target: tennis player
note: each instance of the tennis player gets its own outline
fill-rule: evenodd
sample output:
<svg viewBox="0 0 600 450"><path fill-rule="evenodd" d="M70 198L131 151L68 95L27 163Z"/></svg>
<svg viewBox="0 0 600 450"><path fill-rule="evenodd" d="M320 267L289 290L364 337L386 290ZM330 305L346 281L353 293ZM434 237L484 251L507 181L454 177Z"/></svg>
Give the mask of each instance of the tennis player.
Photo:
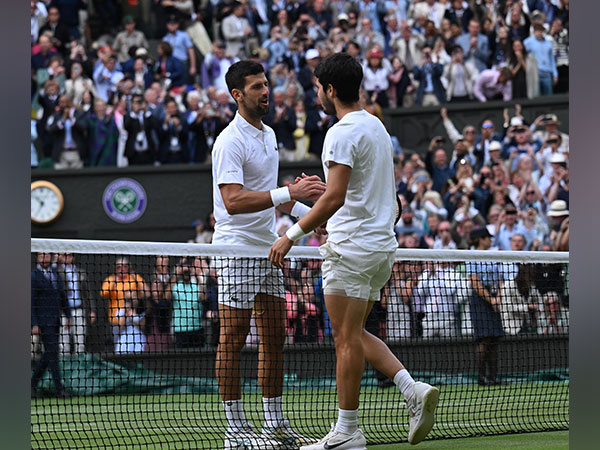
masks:
<svg viewBox="0 0 600 450"><path fill-rule="evenodd" d="M340 121L329 129L324 142L322 158L328 189L306 215L272 246L269 257L275 266L282 267L286 255L295 241L327 221L328 241L319 248L324 259L322 267L325 302L333 330L337 360L336 374L339 410L337 423L327 435L316 444L300 447L306 450L359 450L366 449L366 440L358 425L358 413L360 385L366 359L377 369L393 380L405 397L410 418L408 440L412 445L422 441L433 427L440 390L425 383L416 382L384 342L364 329L364 324L375 301L379 301L381 290L390 277L397 245L393 230L396 206L391 139L380 120L362 109L359 103L359 90L363 75L361 65L347 53L336 53L321 61L314 72L318 80L318 95L326 113L336 115Z"/></svg>
<svg viewBox="0 0 600 450"><path fill-rule="evenodd" d="M293 430L284 416L282 403L283 381L283 347L285 339L285 308L283 274L267 260L260 262L245 258L233 258L218 263L220 334L216 365L216 374L228 424L224 445L224 449L296 449L309 441ZM229 91L238 105L238 111L230 123L216 139L212 153L214 214L216 221L212 244L239 244L269 247L276 241L274 207L300 218L309 210L308 206L293 200L300 199L316 200L325 190L325 184L316 176L306 177L289 187L277 188L278 168L278 149L274 131L260 120L269 110L269 88L262 64L247 60L234 63L227 72L225 78ZM262 391L265 420L261 435L257 433L245 417L242 403L240 369L240 358L249 330L253 310L260 339L258 366L258 380Z"/></svg>

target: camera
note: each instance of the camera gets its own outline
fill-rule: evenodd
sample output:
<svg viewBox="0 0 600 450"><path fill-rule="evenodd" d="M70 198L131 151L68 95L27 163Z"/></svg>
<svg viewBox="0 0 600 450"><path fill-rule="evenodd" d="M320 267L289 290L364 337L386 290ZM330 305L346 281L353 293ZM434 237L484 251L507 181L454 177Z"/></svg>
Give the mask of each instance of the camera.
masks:
<svg viewBox="0 0 600 450"><path fill-rule="evenodd" d="M550 139L546 141L548 142L546 143L550 144L554 144L558 143L558 139Z"/></svg>

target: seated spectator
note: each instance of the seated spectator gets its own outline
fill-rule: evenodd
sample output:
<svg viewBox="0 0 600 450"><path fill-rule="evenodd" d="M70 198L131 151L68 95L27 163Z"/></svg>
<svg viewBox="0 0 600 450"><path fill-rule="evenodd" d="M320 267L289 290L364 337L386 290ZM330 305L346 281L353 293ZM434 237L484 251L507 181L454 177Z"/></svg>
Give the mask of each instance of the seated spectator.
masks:
<svg viewBox="0 0 600 450"><path fill-rule="evenodd" d="M416 98L416 104L424 106L436 106L446 101L446 92L441 80L443 72L443 66L438 63L433 63L431 56L432 52L430 47L425 47L422 51L422 63L420 67L415 65L413 68L413 79L419 83Z"/></svg>
<svg viewBox="0 0 600 450"><path fill-rule="evenodd" d="M474 64L478 71L481 72L487 69L487 64L490 54L488 38L484 35L480 33L481 26L478 20L473 19L469 21L468 27L468 31L463 34L457 39L456 43L462 47L464 53L465 61Z"/></svg>
<svg viewBox="0 0 600 450"><path fill-rule="evenodd" d="M129 59L129 49L132 47L149 49L149 45L143 32L135 29L136 24L134 18L130 15L124 16L122 21L125 29L117 34L113 42L113 49L117 53L119 61L123 63Z"/></svg>
<svg viewBox="0 0 600 450"><path fill-rule="evenodd" d="M160 256L155 259L154 271L151 277L150 284L150 289L151 295L146 312L147 315L148 343L150 351L159 351L169 348L171 341L170 337L171 331L172 301L172 297L169 270L169 256Z"/></svg>
<svg viewBox="0 0 600 450"><path fill-rule="evenodd" d="M321 58L318 50L311 48L306 51L304 59L305 59L305 64L301 68L297 74L298 81L301 85L305 92L313 91L314 84L313 83L314 71Z"/></svg>
<svg viewBox="0 0 600 450"><path fill-rule="evenodd" d="M158 146L158 126L156 120L147 108L145 101L142 95L138 94L134 94L132 98L132 104L131 111L123 117L123 127L127 133L127 137L125 145L125 155L130 165L152 164L157 160Z"/></svg>
<svg viewBox="0 0 600 450"><path fill-rule="evenodd" d="M437 249L450 249L452 250L457 248L456 243L452 240L451 229L451 225L449 221L445 220L439 223L439 225L437 229L437 233L432 247L430 248Z"/></svg>
<svg viewBox="0 0 600 450"><path fill-rule="evenodd" d="M525 48L522 41L518 40L513 40L508 57L507 66L512 70L512 98L517 99L528 98L530 99L539 96L539 83L538 66L536 58L533 54L528 52Z"/></svg>
<svg viewBox="0 0 600 450"><path fill-rule="evenodd" d="M524 40L523 43L527 51L535 56L537 62L539 83L539 95L553 95L553 85L558 82L558 72L554 55L554 51L552 43L545 38L545 27L540 24L534 24L534 36L531 36Z"/></svg>
<svg viewBox="0 0 600 450"><path fill-rule="evenodd" d="M135 305L137 302L137 295L135 291L124 291L124 307L116 310L115 317L118 328L118 335L115 346L115 354L125 354L142 352L146 350L146 345L147 341L144 333L145 321L145 313L137 314Z"/></svg>
<svg viewBox="0 0 600 450"><path fill-rule="evenodd" d="M474 223L472 219L463 215L460 222L454 218L451 224L451 228L450 228L453 240L456 244L456 249L469 249L470 247L469 241L471 232L474 228Z"/></svg>
<svg viewBox="0 0 600 450"><path fill-rule="evenodd" d="M100 99L96 99L94 105L94 111L88 117L87 129L89 146L88 159L89 166L116 166L117 160L117 153L119 133L114 117L106 112L106 103Z"/></svg>
<svg viewBox="0 0 600 450"><path fill-rule="evenodd" d="M202 325L202 321L204 309L204 300L202 290L195 277L191 277L191 269L186 258L180 261L175 270L175 274L171 279L171 295L173 304L172 321L172 328L175 336L176 348L180 349L185 348L199 348L203 346L205 337Z"/></svg>
<svg viewBox="0 0 600 450"><path fill-rule="evenodd" d="M67 95L62 95L58 101L58 107L54 115L49 118L46 127L49 135L52 141L52 157L55 169L79 169L83 167L84 161L87 158L88 150L86 134L87 130L87 121L85 115L74 107L71 97Z"/></svg>
<svg viewBox="0 0 600 450"><path fill-rule="evenodd" d="M414 211L411 206L405 205L402 210L400 219L397 224L395 228L396 235L402 238L405 234L414 233L418 236L418 240L419 239L424 236L424 229L422 224L415 219Z"/></svg>
<svg viewBox="0 0 600 450"><path fill-rule="evenodd" d="M515 277L511 277L505 280L502 287L500 310L504 330L508 335L536 334L539 307L542 302L541 296L534 283L534 279L533 266L528 264L518 264L517 273Z"/></svg>
<svg viewBox="0 0 600 450"><path fill-rule="evenodd" d="M518 127L513 127L507 134L508 143L504 147L504 157L508 159L508 165L509 171L514 171L521 156L527 155L537 160L536 153L540 150L542 143L532 135L530 129L524 126L520 126Z"/></svg>
<svg viewBox="0 0 600 450"><path fill-rule="evenodd" d="M555 131L547 134L547 137L541 145L539 152L539 158L542 165L543 172L550 175L553 171L552 166L553 159L556 162L567 162L568 153L568 149L563 145L562 136L560 132ZM562 158L556 157L558 155L562 156Z"/></svg>
<svg viewBox="0 0 600 450"><path fill-rule="evenodd" d="M567 161L563 153L556 153L551 155L549 160L550 162L550 169L544 169L544 174L539 180L538 186L543 199L547 199L550 192L550 189L556 181L556 177L555 173L561 170L560 168L567 168Z"/></svg>
<svg viewBox="0 0 600 450"><path fill-rule="evenodd" d="M472 193L473 205L483 217L486 217L488 212L489 202L492 192L492 172L489 166L485 166L480 169L478 174L474 176L475 185Z"/></svg>
<svg viewBox="0 0 600 450"><path fill-rule="evenodd" d="M500 218L500 225L495 234L493 244L498 247L499 250L510 250L511 246L510 241L513 235L520 234L527 238L527 246L533 242L534 237L531 232L521 225L517 223L518 217L518 212L514 205L510 204L504 208Z"/></svg>
<svg viewBox="0 0 600 450"><path fill-rule="evenodd" d="M451 60L449 64L445 65L443 75L448 84L446 92L446 98L448 102L466 102L472 100L473 96L473 85L478 73L477 69L472 64L468 64L464 62L462 47L456 45L451 52Z"/></svg>
<svg viewBox="0 0 600 450"><path fill-rule="evenodd" d="M542 307L539 322L539 329L541 334L563 334L568 333L568 310L561 305L559 293L552 291L550 291L543 295L541 305Z"/></svg>
<svg viewBox="0 0 600 450"><path fill-rule="evenodd" d="M262 48L267 49L269 52L268 67L273 67L277 63L282 61L288 47L288 40L284 35L280 26L273 26L270 31L270 38L262 43Z"/></svg>
<svg viewBox="0 0 600 450"><path fill-rule="evenodd" d="M568 151L569 147L569 135L559 130L560 123L557 116L554 114L542 114L535 119L530 128L536 138L540 139L543 142L547 140L550 133L556 132L560 134L562 142L561 146ZM539 126L543 126L544 130L537 130Z"/></svg>
<svg viewBox="0 0 600 450"><path fill-rule="evenodd" d="M497 69L491 69L483 70L478 76L475 82L474 89L474 95L480 102L484 102L492 100L499 100L510 101L512 98L512 85L511 81L512 77L512 73L510 69L506 67L499 70Z"/></svg>
<svg viewBox="0 0 600 450"><path fill-rule="evenodd" d="M320 158L326 133L329 128L335 123L335 119L324 112L323 108L318 96L314 96L310 101L307 97L306 112L306 119L305 130L309 135L309 144L308 151L309 157L316 159ZM309 100L312 104L308 104Z"/></svg>
<svg viewBox="0 0 600 450"><path fill-rule="evenodd" d="M158 136L159 140L158 155L158 160L162 163L182 163L189 162L188 135L188 126L187 122L180 113L176 101L172 98L168 98L165 102L165 109L166 113L162 124L158 124Z"/></svg>

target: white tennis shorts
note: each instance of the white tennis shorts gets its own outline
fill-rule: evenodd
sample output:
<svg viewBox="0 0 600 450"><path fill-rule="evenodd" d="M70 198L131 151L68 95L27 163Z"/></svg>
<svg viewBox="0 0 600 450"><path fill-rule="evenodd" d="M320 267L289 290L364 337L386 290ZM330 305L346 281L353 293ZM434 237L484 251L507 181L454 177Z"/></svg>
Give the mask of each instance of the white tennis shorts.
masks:
<svg viewBox="0 0 600 450"><path fill-rule="evenodd" d="M333 295L343 295L358 299L380 301L380 292L389 279L395 258L395 251L389 252L373 252L362 249L351 242L345 241L337 244L327 241L319 250L324 259L322 264L323 284L323 293Z"/></svg>
<svg viewBox="0 0 600 450"><path fill-rule="evenodd" d="M218 279L218 302L227 306L240 309L253 309L256 294L262 293L280 298L285 298L283 275L282 270L274 266L269 259L239 258L214 258Z"/></svg>

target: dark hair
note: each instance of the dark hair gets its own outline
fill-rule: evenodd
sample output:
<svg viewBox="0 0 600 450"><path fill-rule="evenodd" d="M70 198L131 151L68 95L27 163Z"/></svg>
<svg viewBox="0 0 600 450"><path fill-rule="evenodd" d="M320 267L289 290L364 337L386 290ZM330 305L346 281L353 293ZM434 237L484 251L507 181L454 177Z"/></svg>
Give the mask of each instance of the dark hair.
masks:
<svg viewBox="0 0 600 450"><path fill-rule="evenodd" d="M256 75L264 72L264 67L258 62L251 60L243 60L237 62L230 66L225 76L225 80L230 94L235 89L243 90L246 84L246 77L252 75Z"/></svg>
<svg viewBox="0 0 600 450"><path fill-rule="evenodd" d="M170 43L165 41L160 41L158 45L158 46L162 51L163 55L168 57L172 56L173 50L173 49Z"/></svg>
<svg viewBox="0 0 600 450"><path fill-rule="evenodd" d="M347 104L359 101L359 91L363 76L363 70L360 64L350 55L346 53L334 53L323 60L315 67L314 74L325 90L331 84L336 91L337 97L341 102Z"/></svg>
<svg viewBox="0 0 600 450"><path fill-rule="evenodd" d="M132 102L132 103L137 99L141 100L142 102L146 100L144 100L144 95L143 95L139 93L134 93L131 98Z"/></svg>
<svg viewBox="0 0 600 450"><path fill-rule="evenodd" d="M512 72L509 68L505 66L500 70L500 73L504 79L509 80L511 80L513 77Z"/></svg>

